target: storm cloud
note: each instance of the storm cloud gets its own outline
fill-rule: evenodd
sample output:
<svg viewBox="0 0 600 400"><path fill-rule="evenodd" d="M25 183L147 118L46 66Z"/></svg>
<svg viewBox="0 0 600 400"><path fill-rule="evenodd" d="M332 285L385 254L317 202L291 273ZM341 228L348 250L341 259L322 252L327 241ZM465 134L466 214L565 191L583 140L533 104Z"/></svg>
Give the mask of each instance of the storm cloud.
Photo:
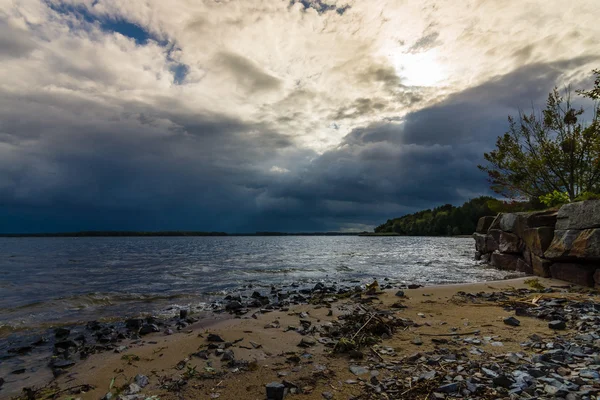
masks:
<svg viewBox="0 0 600 400"><path fill-rule="evenodd" d="M271 1L223 2L153 2L28 0L0 3L0 232L31 232L99 230L215 230L231 232L353 230L370 229L389 218L445 203L459 204L475 196L489 193L485 179L476 166L507 126L506 117L522 108L543 104L548 91L557 84L581 87L589 82L591 69L600 66L600 28L583 20L599 17L593 1L582 2L582 15L554 14L547 5L541 13L529 8L471 4L461 9L410 1L396 9L379 2ZM570 32L555 29L566 20L573 19ZM492 31L488 15L497 15ZM515 36L502 29L519 30Z"/></svg>

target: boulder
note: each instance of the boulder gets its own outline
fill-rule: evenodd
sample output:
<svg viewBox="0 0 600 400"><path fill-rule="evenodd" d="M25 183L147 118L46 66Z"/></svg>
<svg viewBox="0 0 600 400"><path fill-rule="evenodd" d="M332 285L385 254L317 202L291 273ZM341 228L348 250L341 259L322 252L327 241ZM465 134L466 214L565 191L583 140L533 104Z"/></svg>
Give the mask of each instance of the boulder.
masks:
<svg viewBox="0 0 600 400"><path fill-rule="evenodd" d="M481 233L484 234L488 232L488 230L496 218L495 216L484 216L479 219L477 224L476 231L477 233Z"/></svg>
<svg viewBox="0 0 600 400"><path fill-rule="evenodd" d="M595 260L600 260L600 229L586 229L582 230L556 230L552 241L549 247L544 254L545 258L556 260L583 259L592 261Z"/></svg>
<svg viewBox="0 0 600 400"><path fill-rule="evenodd" d="M518 220L518 215L515 213L500 213L495 219L489 229L498 230L508 232L515 232L517 228Z"/></svg>
<svg viewBox="0 0 600 400"><path fill-rule="evenodd" d="M521 253L520 239L517 235L510 233L505 232L501 232L499 237L498 244L498 250L502 253Z"/></svg>
<svg viewBox="0 0 600 400"><path fill-rule="evenodd" d="M550 211L522 212L516 213L503 213L499 214L490 227L488 231L491 234L490 230L499 230L516 234L518 237L522 237L525 230L527 229L543 227L554 227L557 219L557 212L552 210Z"/></svg>
<svg viewBox="0 0 600 400"><path fill-rule="evenodd" d="M498 249L498 245L496 241L491 235L476 233L474 233L473 236L475 240L476 244L476 250L483 254L490 253Z"/></svg>
<svg viewBox="0 0 600 400"><path fill-rule="evenodd" d="M557 230L583 229L600 228L600 200L588 200L590 201L579 202L567 204L561 207L558 212L556 226Z"/></svg>
<svg viewBox="0 0 600 400"><path fill-rule="evenodd" d="M534 254L531 257L531 264L534 275L548 278L550 275L550 267L553 263L551 261L538 256Z"/></svg>
<svg viewBox="0 0 600 400"><path fill-rule="evenodd" d="M507 254L495 252L491 256L491 265L492 265L499 269L505 270L516 271L518 262L521 258L514 254Z"/></svg>
<svg viewBox="0 0 600 400"><path fill-rule="evenodd" d="M524 260L520 258L517 260L516 271L522 272L528 274L533 274L533 269L531 265L529 264Z"/></svg>
<svg viewBox="0 0 600 400"><path fill-rule="evenodd" d="M595 282L595 286L598 288L600 287L600 269L596 269L596 270L593 277Z"/></svg>
<svg viewBox="0 0 600 400"><path fill-rule="evenodd" d="M557 263L551 265L550 270L552 278L558 279L573 283L578 285L592 287L595 285L594 276L596 269L590 266L579 264Z"/></svg>
<svg viewBox="0 0 600 400"><path fill-rule="evenodd" d="M534 254L538 256L543 257L544 253L548 248L553 240L554 234L554 228L550 227L539 227L537 228L530 228L524 230L522 238L525 244L530 251Z"/></svg>

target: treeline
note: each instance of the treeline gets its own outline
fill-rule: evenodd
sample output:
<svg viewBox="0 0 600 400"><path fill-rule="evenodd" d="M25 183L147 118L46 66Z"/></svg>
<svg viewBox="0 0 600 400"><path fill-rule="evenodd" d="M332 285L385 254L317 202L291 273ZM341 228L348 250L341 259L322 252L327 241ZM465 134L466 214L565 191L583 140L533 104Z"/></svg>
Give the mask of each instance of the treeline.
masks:
<svg viewBox="0 0 600 400"><path fill-rule="evenodd" d="M314 232L296 233L274 232L238 233L212 232L188 231L162 231L150 232L128 231L86 231L82 232L50 233L31 233L27 234L19 233L0 234L0 237L170 237L168 236L177 237L212 236L356 236L359 232Z"/></svg>
<svg viewBox="0 0 600 400"><path fill-rule="evenodd" d="M375 233L394 233L402 235L421 236L470 235L475 231L478 220L484 216L495 216L499 210L498 205L499 201L491 197L483 196L471 200L458 207L448 204L439 207L418 212L398 218L388 220L383 224L375 228Z"/></svg>

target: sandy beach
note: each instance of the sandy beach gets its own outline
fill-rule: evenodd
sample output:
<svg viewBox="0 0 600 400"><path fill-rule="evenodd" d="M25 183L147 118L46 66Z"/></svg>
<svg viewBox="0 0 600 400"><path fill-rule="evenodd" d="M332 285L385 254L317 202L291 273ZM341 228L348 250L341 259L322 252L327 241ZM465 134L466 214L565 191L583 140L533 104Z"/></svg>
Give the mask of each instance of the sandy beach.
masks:
<svg viewBox="0 0 600 400"><path fill-rule="evenodd" d="M141 391L126 398L193 399L265 399L265 385L271 382L291 382L302 394L287 393L286 398L320 399L325 398L344 399L365 398L365 386L371 376L355 375L348 366L367 366L380 362L394 362L418 353L426 353L447 345L447 339L463 337L487 338L480 346L486 353L475 359L524 350L521 345L532 333L544 338L553 338L556 334L543 319L519 316L520 326L509 326L502 320L516 313L504 309L498 301L482 302L469 297L464 293L489 293L532 288L525 277L509 280L470 284L435 286L404 290L404 297L398 297L395 290L384 291L372 296L360 295L373 301L346 299L333 302L330 307L321 305L301 305L290 307L288 311L248 314L241 317L217 321L209 317L171 336L160 333L144 336L142 340L123 344L128 347L120 351L91 355L56 380L52 389L37 392L34 398L63 398L102 399L108 392L126 394L136 375L145 375L150 381ZM384 335L380 342L354 352L332 355L330 340L318 332L369 303L371 307L394 317L413 321L414 325L394 330L393 335ZM562 297L568 285L561 281L539 278L538 284L555 291L545 296ZM312 335L300 335L296 329L306 323L318 327ZM570 290L569 297L599 300L587 290L577 293ZM379 380L395 372L383 370L376 373ZM218 335L225 342L209 342L209 334ZM231 355L237 364L230 363L225 353ZM308 337L306 347L297 346Z"/></svg>

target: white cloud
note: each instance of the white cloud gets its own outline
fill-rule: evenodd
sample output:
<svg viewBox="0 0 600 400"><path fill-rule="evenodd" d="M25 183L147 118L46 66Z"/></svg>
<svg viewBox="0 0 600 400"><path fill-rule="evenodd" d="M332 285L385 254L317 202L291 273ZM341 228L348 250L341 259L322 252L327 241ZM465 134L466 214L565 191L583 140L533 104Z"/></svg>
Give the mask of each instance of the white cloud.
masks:
<svg viewBox="0 0 600 400"><path fill-rule="evenodd" d="M5 1L0 9L5 24L1 32L11 29L15 41L3 44L11 58L0 65L0 87L3 91L37 94L69 93L75 101L83 99L119 107L129 102L141 103L160 108L166 102L177 105L183 113L219 113L254 123L261 123L292 138L299 145L321 152L336 145L353 128L386 118L398 117L442 99L446 95L475 86L495 76L508 73L526 64L547 62L584 55L600 55L600 26L595 22L600 16L596 0L579 0L575 8L557 0L516 2L464 1L459 7L455 2L411 0L402 3L382 1L349 1L350 8L341 15L335 11L321 12L285 1L262 0L230 1L143 0L125 2L116 0L52 1L53 5L68 4L84 8L98 18L122 19L138 24L158 38L177 46L173 52L153 41L143 46L117 33L107 32L75 15L58 13L41 0ZM183 85L175 85L172 70L174 61L190 67ZM592 65L583 65L565 76L569 80L589 71Z"/></svg>

